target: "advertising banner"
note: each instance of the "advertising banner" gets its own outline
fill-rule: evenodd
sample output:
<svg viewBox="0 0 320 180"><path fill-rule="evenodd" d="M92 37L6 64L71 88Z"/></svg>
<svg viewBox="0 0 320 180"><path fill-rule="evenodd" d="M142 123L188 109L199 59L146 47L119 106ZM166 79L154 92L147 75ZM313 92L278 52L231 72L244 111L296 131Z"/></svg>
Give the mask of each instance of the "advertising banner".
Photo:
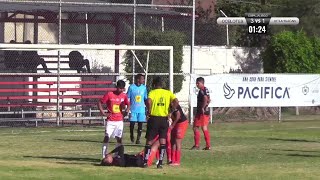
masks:
<svg viewBox="0 0 320 180"><path fill-rule="evenodd" d="M219 75L202 76L205 80L205 86L209 89L211 101L209 107L277 107L284 106L282 107L297 106L320 106L320 75L316 74L311 75L287 74L217 74ZM192 107L196 107L198 90L196 86L196 81L197 75L192 75L191 78L190 89L191 87L190 102Z"/></svg>

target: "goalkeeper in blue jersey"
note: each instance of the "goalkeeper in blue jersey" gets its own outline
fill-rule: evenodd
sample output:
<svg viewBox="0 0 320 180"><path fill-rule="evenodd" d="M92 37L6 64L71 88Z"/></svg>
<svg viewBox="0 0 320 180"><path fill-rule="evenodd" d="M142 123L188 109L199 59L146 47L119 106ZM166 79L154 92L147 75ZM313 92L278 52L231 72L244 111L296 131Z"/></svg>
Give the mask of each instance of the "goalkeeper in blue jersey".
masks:
<svg viewBox="0 0 320 180"><path fill-rule="evenodd" d="M135 78L136 82L135 83L130 85L128 89L127 95L130 100L131 107L130 110L131 111L130 116L130 138L132 143L134 143L134 127L136 122L138 123L138 127L137 134L136 144L140 144L140 139L142 132L142 126L145 121L146 123L146 107L145 102L147 99L147 89L145 85L144 86L145 81L145 77L141 74L137 74Z"/></svg>

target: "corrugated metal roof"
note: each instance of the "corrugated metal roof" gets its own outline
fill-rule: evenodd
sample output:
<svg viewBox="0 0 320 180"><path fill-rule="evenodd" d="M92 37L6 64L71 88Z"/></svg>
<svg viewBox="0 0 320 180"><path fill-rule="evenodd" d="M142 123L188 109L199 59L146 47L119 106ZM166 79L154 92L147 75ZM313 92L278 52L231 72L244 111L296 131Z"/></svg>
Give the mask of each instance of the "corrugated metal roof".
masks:
<svg viewBox="0 0 320 180"><path fill-rule="evenodd" d="M70 4L63 4L62 9L61 7L63 13L93 13L116 14L133 14L133 7L128 6L114 5L110 6L102 5L96 6L85 4L80 5L78 4L74 4L68 3ZM0 2L0 12L26 12L30 13L35 12L53 12L58 13L59 9L58 4L48 3L36 3L14 2ZM153 15L164 16L189 16L189 14L172 11L157 9L146 7L136 7L137 14ZM93 3L93 0L89 1ZM94 2L99 2L98 0Z"/></svg>

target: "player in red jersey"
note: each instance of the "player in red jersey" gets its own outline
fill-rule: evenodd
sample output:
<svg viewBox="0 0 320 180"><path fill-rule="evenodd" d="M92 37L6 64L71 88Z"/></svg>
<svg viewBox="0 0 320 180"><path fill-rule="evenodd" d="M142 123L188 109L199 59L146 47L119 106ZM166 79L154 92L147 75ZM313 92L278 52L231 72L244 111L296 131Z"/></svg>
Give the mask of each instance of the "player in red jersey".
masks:
<svg viewBox="0 0 320 180"><path fill-rule="evenodd" d="M194 139L195 143L193 147L190 149L197 150L199 149L200 139L200 133L199 129L201 126L202 131L203 131L206 143L206 147L202 150L209 150L211 149L210 140L210 135L208 130L209 118L210 118L209 113L210 115L208 106L210 102L210 98L209 91L204 85L204 78L199 76L196 80L196 85L199 89L198 95L197 98L197 108L196 115L193 126L194 134Z"/></svg>
<svg viewBox="0 0 320 180"><path fill-rule="evenodd" d="M180 165L182 141L184 137L188 127L188 121L180 105L178 105L177 109L175 109L172 113L171 117L173 122L172 123L169 127L170 131L168 131L167 154L168 160L170 165L176 166Z"/></svg>
<svg viewBox="0 0 320 180"><path fill-rule="evenodd" d="M104 159L107 153L107 152L109 140L112 136L112 138L116 138L117 142L116 147L120 146L122 144L123 124L123 120L124 114L123 116L122 111L123 105L127 105L125 112L128 113L130 108L130 104L128 100L127 95L123 93L125 89L125 82L121 80L120 79L117 83L116 87L116 91L106 93L100 101L99 100L98 106L101 113L103 115L107 117L106 121L105 132L105 136L103 141L102 152L102 156ZM107 112L104 111L102 103L107 105Z"/></svg>

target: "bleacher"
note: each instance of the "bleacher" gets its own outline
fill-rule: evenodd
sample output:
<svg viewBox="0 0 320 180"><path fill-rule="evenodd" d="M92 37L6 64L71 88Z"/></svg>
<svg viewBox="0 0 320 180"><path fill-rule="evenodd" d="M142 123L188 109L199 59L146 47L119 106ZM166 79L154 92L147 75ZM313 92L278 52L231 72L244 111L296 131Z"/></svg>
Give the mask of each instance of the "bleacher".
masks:
<svg viewBox="0 0 320 180"><path fill-rule="evenodd" d="M62 54L60 61L61 65L59 83L58 82L57 74L55 72L46 74L42 73L8 73L8 70L5 70L6 73L0 73L0 122L15 122L19 121L23 122L27 121L32 122L36 122L55 121L57 116L57 112L59 112L61 122L68 121L78 122L79 119L82 123L87 120L91 123L91 120L103 120L97 108L98 99L106 92L115 90L112 79L115 79L112 77L107 78L94 73L78 73L74 70L70 70L68 66L68 55ZM41 55L45 60L50 70L57 71L57 55ZM37 72L42 72L42 67L38 66Z"/></svg>

